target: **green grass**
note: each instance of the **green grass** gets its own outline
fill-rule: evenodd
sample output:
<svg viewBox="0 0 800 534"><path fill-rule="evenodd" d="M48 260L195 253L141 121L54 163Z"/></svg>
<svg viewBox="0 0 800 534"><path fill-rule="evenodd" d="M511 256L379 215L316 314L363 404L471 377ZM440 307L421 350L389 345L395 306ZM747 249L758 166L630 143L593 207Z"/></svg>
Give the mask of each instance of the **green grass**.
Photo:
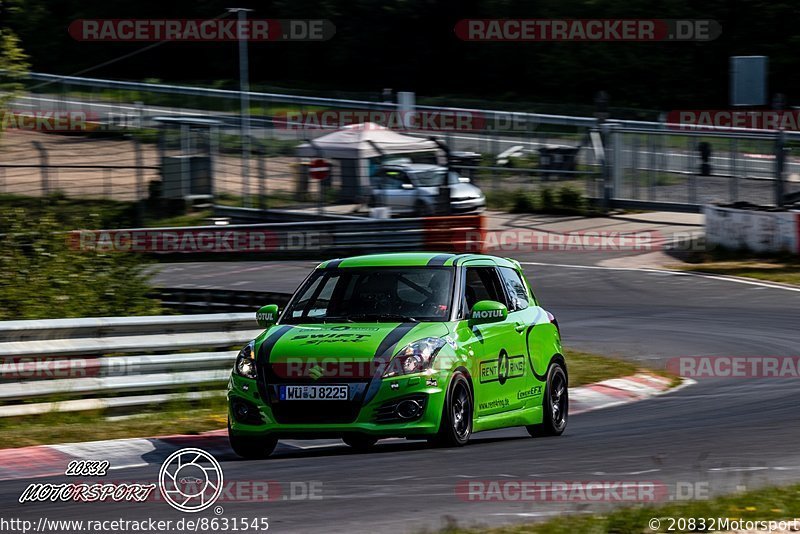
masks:
<svg viewBox="0 0 800 534"><path fill-rule="evenodd" d="M797 517L800 512L800 484L783 487L773 487L705 500L697 500L672 503L661 506L649 506L620 509L602 514L561 516L551 520L489 529L485 528L466 528L451 524L441 530L439 534L474 534L488 532L494 534L638 534L660 532L703 532L699 529L681 529L677 523L674 530L667 530L670 525L668 518L724 518L750 520L789 520ZM654 518L660 519L660 528L652 529L649 522Z"/></svg>
<svg viewBox="0 0 800 534"><path fill-rule="evenodd" d="M174 434L196 434L206 431L226 428L226 410L224 397L221 391L219 397L213 397L194 402L177 400L146 409L139 415L123 418L108 419L108 414L101 411L62 413L54 412L40 415L10 418L0 418L0 433L4 438L4 446L20 447L34 445L138 437L144 437Z"/></svg>
<svg viewBox="0 0 800 534"><path fill-rule="evenodd" d="M674 256L686 263L669 266L675 269L693 272L699 272L731 276L737 276L761 280L800 285L800 257L789 253L756 253L745 249L736 250L718 246L708 246L702 241L691 241L683 244L682 248L671 252Z"/></svg>
<svg viewBox="0 0 800 534"><path fill-rule="evenodd" d="M565 348L565 355L569 376L569 386L574 387L618 377L633 375L642 368L635 363L625 360L578 351ZM661 371L651 371L661 375Z"/></svg>
<svg viewBox="0 0 800 534"><path fill-rule="evenodd" d="M0 213L6 212L16 208L21 208L32 220L41 218L45 215L51 215L68 229L83 228L89 220L99 227L104 228L132 226L135 219L135 203L101 199L75 199L67 197L62 193L56 192L47 196L38 197L4 194L0 194Z"/></svg>
<svg viewBox="0 0 800 534"><path fill-rule="evenodd" d="M736 276L796 285L800 285L800 260L784 261L773 259L751 260L709 262L684 266L679 266L681 270L731 276Z"/></svg>
<svg viewBox="0 0 800 534"><path fill-rule="evenodd" d="M104 199L73 198L57 192L43 197L38 197L4 194L0 194L0 214L15 209L23 209L32 220L39 219L46 215L52 216L66 230L90 228L95 229L128 228L141 226L149 227L209 225L207 218L213 215L211 210L190 211L184 214L163 216L153 213L145 213L144 221L137 221L137 204L133 202Z"/></svg>

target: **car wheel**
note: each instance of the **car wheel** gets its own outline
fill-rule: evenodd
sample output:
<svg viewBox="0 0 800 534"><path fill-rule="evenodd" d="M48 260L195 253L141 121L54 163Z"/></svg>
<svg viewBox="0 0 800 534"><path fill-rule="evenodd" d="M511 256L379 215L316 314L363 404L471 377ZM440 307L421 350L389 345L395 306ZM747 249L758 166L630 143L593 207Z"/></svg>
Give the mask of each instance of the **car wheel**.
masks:
<svg viewBox="0 0 800 534"><path fill-rule="evenodd" d="M370 436L361 434L353 434L351 435L347 435L342 438L345 444L346 444L357 451L361 452L365 452L371 449L375 445L378 440Z"/></svg>
<svg viewBox="0 0 800 534"><path fill-rule="evenodd" d="M542 403L543 409L543 419L542 423L525 427L532 437L546 436L557 436L563 433L567 424L569 403L568 398L568 385L566 373L562 364L555 362L550 365L547 376L547 380Z"/></svg>
<svg viewBox="0 0 800 534"><path fill-rule="evenodd" d="M473 423L473 394L468 379L460 372L456 372L452 380L445 400L438 435L432 440L435 445L446 446L462 446L466 444L471 436Z"/></svg>
<svg viewBox="0 0 800 534"><path fill-rule="evenodd" d="M274 450L277 444L277 438L271 437L252 437L238 436L231 433L229 425L228 430L229 441L232 449L240 457L248 459L260 459L267 458Z"/></svg>

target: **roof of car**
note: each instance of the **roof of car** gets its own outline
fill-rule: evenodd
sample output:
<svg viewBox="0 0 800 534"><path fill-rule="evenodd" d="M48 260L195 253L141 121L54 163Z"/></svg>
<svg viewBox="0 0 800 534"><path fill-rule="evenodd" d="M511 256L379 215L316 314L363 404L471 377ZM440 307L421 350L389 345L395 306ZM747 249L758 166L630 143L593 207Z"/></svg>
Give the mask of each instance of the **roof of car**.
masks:
<svg viewBox="0 0 800 534"><path fill-rule="evenodd" d="M343 268L405 266L455 266L462 265L468 261L480 265L495 265L499 266L517 268L518 264L514 260L487 255L466 253L462 254L429 252L415 252L411 253L392 253L367 255L331 260L322 263L317 267L322 269Z"/></svg>
<svg viewBox="0 0 800 534"><path fill-rule="evenodd" d="M383 165L383 169L396 169L403 170L409 172L420 172L440 169L445 170L447 168L440 165L431 164L415 163L390 163Z"/></svg>

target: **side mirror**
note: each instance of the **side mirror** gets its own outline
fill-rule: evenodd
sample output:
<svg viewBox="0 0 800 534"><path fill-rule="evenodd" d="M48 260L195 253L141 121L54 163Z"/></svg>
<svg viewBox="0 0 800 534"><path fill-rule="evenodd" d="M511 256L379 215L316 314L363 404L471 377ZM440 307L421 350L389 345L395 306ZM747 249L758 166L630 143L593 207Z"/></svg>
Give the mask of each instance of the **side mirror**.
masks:
<svg viewBox="0 0 800 534"><path fill-rule="evenodd" d="M508 316L508 311L506 306L500 302L488 300L476 302L470 312L469 326L499 322L504 321Z"/></svg>
<svg viewBox="0 0 800 534"><path fill-rule="evenodd" d="M259 326L265 328L275 324L278 318L279 306L274 304L261 307L256 314L256 319Z"/></svg>

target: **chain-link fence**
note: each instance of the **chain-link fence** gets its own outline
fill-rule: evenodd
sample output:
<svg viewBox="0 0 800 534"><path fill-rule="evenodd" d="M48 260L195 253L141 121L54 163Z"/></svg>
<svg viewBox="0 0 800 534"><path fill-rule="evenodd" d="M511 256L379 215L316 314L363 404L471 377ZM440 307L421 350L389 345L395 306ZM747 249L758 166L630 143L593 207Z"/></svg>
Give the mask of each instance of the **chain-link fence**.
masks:
<svg viewBox="0 0 800 534"><path fill-rule="evenodd" d="M651 131L620 130L611 134L612 172L614 198L620 200L697 205L716 203L748 202L761 205L775 205L782 193L797 189L800 164L791 154L790 148L780 134L758 133ZM780 174L777 167L780 163L784 166ZM783 180L782 184L775 178L780 175Z"/></svg>
<svg viewBox="0 0 800 534"><path fill-rule="evenodd" d="M208 188L217 203L255 207L296 207L353 202L339 193L353 170L334 161L331 179L320 182L308 179L308 160L295 155L299 144L329 133L344 124L373 120L418 138L436 138L450 154L450 164L481 187L489 197L568 186L589 198L638 203L643 208L658 205L692 209L708 201L742 201L773 205L780 194L800 191L799 164L790 152L778 159L777 133L676 131L661 123L607 120L608 131L599 147L589 137L600 125L595 118L495 111L486 103L481 110L416 105L411 123L403 105L373 95L373 100L338 99L256 92L250 93L250 137L242 138L239 92L228 90L32 74L26 90L11 103L11 110L81 112L98 130L130 134L107 137L50 135L37 131L9 132L0 144L0 191L22 194L40 194L59 189L67 194L136 199L148 193L148 184L176 166L186 169L186 159L207 167ZM163 119L213 121L213 132L187 136L179 127L170 135ZM783 145L791 150L797 142L792 131ZM370 173L386 158L376 157L369 162ZM410 161L417 161L415 154L403 154ZM777 181L779 163L784 181ZM362 187L371 187L360 175Z"/></svg>
<svg viewBox="0 0 800 534"><path fill-rule="evenodd" d="M74 197L103 198L130 201L139 200L147 196L147 183L159 179L159 166L155 145L141 144L133 138L104 139L79 136L54 135L35 132L10 131L5 133L0 144L0 193L17 195L40 196L56 193Z"/></svg>

